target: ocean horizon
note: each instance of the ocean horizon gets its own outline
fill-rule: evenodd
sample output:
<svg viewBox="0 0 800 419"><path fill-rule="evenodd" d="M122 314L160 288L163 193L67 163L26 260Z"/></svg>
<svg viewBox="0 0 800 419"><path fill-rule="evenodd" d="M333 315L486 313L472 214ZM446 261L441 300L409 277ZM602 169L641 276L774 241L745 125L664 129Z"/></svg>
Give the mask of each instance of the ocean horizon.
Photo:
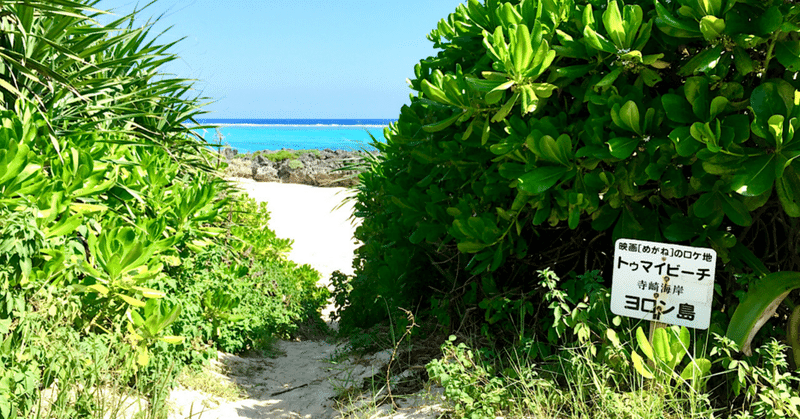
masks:
<svg viewBox="0 0 800 419"><path fill-rule="evenodd" d="M207 118L196 120L202 125L218 125L217 130L209 129L196 131L209 143L226 145L243 153L265 150L296 149L373 150L371 135L377 140L383 142L383 129L397 119L240 119Z"/></svg>

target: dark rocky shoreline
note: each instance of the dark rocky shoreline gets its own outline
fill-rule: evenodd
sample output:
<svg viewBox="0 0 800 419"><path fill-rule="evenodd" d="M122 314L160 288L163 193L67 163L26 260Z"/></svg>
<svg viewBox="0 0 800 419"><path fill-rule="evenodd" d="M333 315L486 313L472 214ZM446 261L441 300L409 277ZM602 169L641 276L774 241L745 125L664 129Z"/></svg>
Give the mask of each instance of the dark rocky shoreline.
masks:
<svg viewBox="0 0 800 419"><path fill-rule="evenodd" d="M358 175L363 170L366 152L362 151L334 150L329 149L317 150L298 150L284 149L272 151L268 150L244 154L240 154L236 149L228 148L222 148L219 153L228 163L226 174L232 177L250 178L260 182L274 182L304 184L314 186L352 186L358 183Z"/></svg>

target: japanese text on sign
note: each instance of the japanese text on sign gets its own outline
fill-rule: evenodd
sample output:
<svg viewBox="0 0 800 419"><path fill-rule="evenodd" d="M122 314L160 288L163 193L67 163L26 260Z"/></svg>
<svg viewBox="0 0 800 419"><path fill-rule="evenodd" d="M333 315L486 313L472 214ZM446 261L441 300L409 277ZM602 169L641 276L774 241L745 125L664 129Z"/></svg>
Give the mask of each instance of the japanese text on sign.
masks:
<svg viewBox="0 0 800 419"><path fill-rule="evenodd" d="M619 239L615 247L612 286L611 309L614 314L630 317L702 329L707 329L710 323L711 304L716 261L716 253L713 249L699 248L661 243L627 239Z"/></svg>

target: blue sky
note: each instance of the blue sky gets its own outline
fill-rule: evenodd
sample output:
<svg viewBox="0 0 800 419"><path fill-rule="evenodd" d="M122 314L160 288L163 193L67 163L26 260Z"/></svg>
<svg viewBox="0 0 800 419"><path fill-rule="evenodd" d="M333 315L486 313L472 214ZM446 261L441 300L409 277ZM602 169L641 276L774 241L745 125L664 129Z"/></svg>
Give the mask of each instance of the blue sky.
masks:
<svg viewBox="0 0 800 419"><path fill-rule="evenodd" d="M166 71L182 77L197 79L196 87L201 94L217 101L208 107L211 118L397 118L401 105L408 103L409 89L405 80L413 76L413 67L419 60L436 53L425 36L459 4L459 0L160 0L143 12L143 18L164 14L156 28L160 30L172 26L162 40L167 41L185 37L174 49L182 60L166 67ZM101 0L96 8L115 9L119 15L129 12L147 1Z"/></svg>

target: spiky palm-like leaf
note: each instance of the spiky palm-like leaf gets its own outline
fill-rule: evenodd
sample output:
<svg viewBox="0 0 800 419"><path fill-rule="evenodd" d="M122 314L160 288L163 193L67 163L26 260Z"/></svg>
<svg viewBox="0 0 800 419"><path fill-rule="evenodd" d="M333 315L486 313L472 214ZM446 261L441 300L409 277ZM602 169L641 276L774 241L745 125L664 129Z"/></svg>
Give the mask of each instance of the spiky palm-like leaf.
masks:
<svg viewBox="0 0 800 419"><path fill-rule="evenodd" d="M185 123L202 114L203 99L191 93L192 81L163 74L160 69L165 64L178 58L169 51L174 43L160 44L158 35L152 33L154 20L140 27L133 27L137 11L102 25L95 19L107 12L96 9L97 0L74 1L68 0L7 0L0 3L0 107L12 110L17 99L22 97L35 101L47 118L52 134L56 136L74 132L109 131L129 133L132 142L165 147L178 160L198 168L211 168L203 156L206 145Z"/></svg>

